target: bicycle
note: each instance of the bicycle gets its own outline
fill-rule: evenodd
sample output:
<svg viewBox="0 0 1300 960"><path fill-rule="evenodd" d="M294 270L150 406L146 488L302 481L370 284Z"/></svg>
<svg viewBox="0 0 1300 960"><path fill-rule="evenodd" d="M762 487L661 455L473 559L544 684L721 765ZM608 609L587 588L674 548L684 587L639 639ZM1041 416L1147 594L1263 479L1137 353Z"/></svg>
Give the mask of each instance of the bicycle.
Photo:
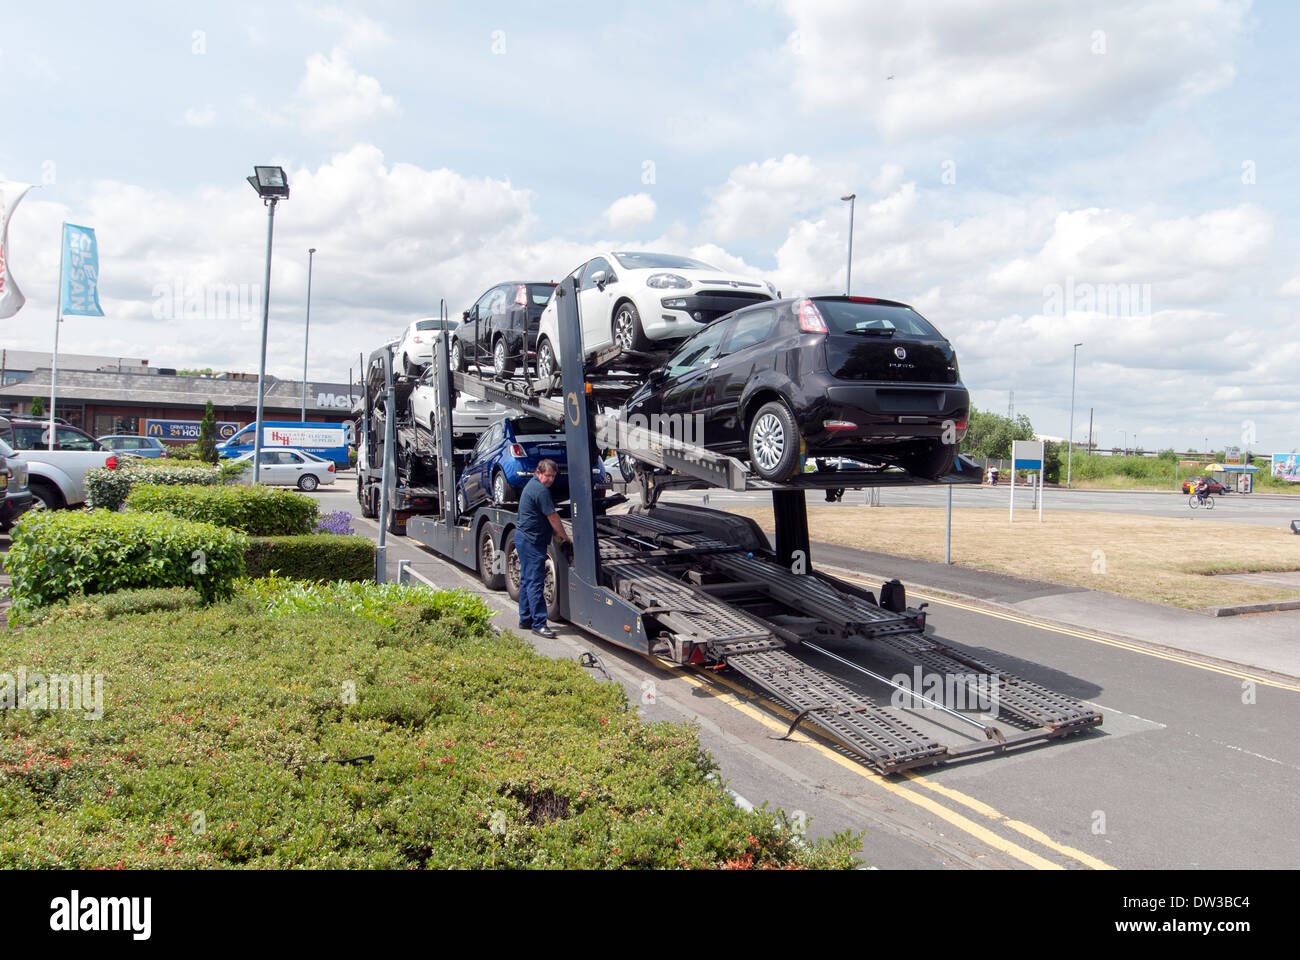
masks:
<svg viewBox="0 0 1300 960"><path fill-rule="evenodd" d="M1207 494L1204 498L1204 505L1207 510L1212 510L1214 506L1214 500L1213 496ZM1201 505L1196 494L1192 494L1189 498L1189 508L1194 509Z"/></svg>

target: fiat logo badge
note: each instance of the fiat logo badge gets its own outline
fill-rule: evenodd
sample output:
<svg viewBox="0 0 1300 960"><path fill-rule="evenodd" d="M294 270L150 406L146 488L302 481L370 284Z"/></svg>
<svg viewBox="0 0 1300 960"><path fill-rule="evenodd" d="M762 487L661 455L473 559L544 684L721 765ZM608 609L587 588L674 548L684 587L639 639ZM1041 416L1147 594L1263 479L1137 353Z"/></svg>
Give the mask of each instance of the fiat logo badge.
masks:
<svg viewBox="0 0 1300 960"><path fill-rule="evenodd" d="M902 360L906 358L907 354L905 349L901 347L897 347L893 350L895 355L898 359Z"/></svg>

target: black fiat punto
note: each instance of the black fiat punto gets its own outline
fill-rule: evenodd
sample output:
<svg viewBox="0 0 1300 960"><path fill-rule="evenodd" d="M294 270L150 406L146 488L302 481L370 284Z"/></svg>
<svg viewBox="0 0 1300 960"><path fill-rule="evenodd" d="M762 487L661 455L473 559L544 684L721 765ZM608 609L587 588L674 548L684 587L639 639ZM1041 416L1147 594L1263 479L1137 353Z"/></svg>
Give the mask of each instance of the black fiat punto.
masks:
<svg viewBox="0 0 1300 960"><path fill-rule="evenodd" d="M766 481L785 482L800 472L804 456L851 458L859 461L894 464L921 478L937 479L950 471L967 426L970 394L962 384L953 347L934 326L904 302L861 297L827 296L772 301L723 315L686 342L626 402L621 416L632 424L679 435L675 438L748 459L755 474Z"/></svg>

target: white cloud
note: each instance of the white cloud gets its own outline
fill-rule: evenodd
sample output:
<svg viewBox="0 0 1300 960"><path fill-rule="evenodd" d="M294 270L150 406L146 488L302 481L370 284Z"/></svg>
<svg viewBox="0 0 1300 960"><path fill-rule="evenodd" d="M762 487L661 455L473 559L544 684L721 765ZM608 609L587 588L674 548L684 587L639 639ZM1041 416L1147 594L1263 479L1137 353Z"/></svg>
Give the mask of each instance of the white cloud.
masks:
<svg viewBox="0 0 1300 960"><path fill-rule="evenodd" d="M313 54L306 62L306 71L296 91L294 111L307 131L319 131L342 128L398 115L400 111L396 99L384 93L378 80L371 76L359 73L350 63L343 47L335 47L328 57L320 53Z"/></svg>
<svg viewBox="0 0 1300 960"><path fill-rule="evenodd" d="M393 41L386 26L363 15L354 13L335 7L330 7L315 12L317 17L325 23L340 28L339 46L353 51L372 50L389 44Z"/></svg>
<svg viewBox="0 0 1300 960"><path fill-rule="evenodd" d="M1300 273L1288 279L1278 290L1277 295L1286 297L1300 296Z"/></svg>
<svg viewBox="0 0 1300 960"><path fill-rule="evenodd" d="M602 215L605 223L612 232L619 233L635 230L648 224L655 218L657 210L655 202L646 192L621 197L608 207Z"/></svg>
<svg viewBox="0 0 1300 960"><path fill-rule="evenodd" d="M203 108L190 107L185 110L182 118L184 125L195 127L206 127L212 125L216 116L215 111L210 105Z"/></svg>
<svg viewBox="0 0 1300 960"><path fill-rule="evenodd" d="M814 164L809 157L788 154L780 159L772 158L732 169L726 183L713 193L706 211L704 229L708 235L723 242L748 241L786 230L794 217L822 207L848 192L845 181Z"/></svg>
<svg viewBox="0 0 1300 960"><path fill-rule="evenodd" d="M1224 88L1234 80L1233 44L1243 31L1249 0L1150 0L1141 4L1110 0L1081 4L1044 4L1027 0L988 0L977 5L957 0L912 5L866 4L853 0L785 0L795 30L784 51L798 92L810 103L842 111L871 122L889 136L979 128L1034 117L1090 122L1119 117L1140 118L1164 103L1184 104Z"/></svg>

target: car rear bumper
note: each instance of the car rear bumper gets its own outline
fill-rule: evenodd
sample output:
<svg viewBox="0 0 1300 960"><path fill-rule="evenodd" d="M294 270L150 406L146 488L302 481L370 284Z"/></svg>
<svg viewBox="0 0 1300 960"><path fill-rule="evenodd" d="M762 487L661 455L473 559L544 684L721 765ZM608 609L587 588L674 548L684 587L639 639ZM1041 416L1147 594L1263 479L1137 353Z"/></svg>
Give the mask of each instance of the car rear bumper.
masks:
<svg viewBox="0 0 1300 960"><path fill-rule="evenodd" d="M34 497L29 490L15 491L6 492L3 502L0 506L0 523L7 527L14 522L24 513L31 508L34 502Z"/></svg>
<svg viewBox="0 0 1300 960"><path fill-rule="evenodd" d="M819 392L807 391L820 399L806 406L799 417L802 434L809 444L820 449L834 449L922 438L938 438L957 423L966 421L969 410L969 393L959 385L893 384L849 385L836 381Z"/></svg>

